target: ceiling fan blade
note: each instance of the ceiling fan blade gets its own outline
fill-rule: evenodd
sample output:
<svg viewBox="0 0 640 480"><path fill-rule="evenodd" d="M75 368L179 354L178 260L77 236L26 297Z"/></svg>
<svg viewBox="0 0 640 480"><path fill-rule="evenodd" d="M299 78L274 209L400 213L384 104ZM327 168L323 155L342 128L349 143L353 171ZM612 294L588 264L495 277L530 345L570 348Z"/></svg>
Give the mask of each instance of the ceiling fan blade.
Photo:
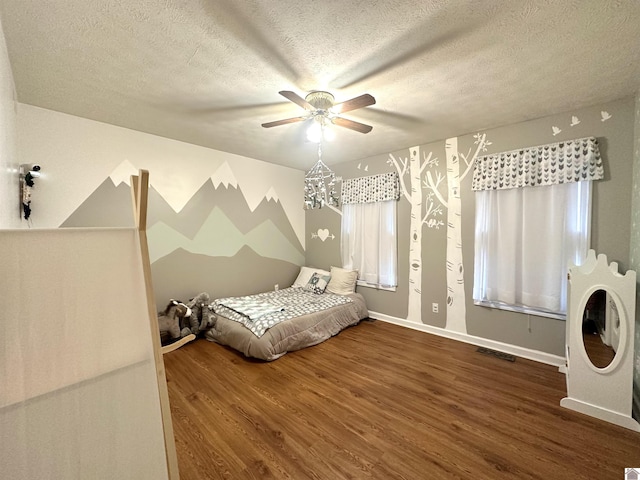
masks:
<svg viewBox="0 0 640 480"><path fill-rule="evenodd" d="M375 98L368 94L364 94L341 103L336 104L331 107L331 111L336 113L340 113L354 110L372 105L376 103Z"/></svg>
<svg viewBox="0 0 640 480"><path fill-rule="evenodd" d="M339 126L343 127L360 132L365 134L370 132L373 127L368 125L357 122L343 118L339 117L332 118L333 123Z"/></svg>
<svg viewBox="0 0 640 480"><path fill-rule="evenodd" d="M294 92L290 91L280 91L279 94L280 94L289 100L305 109L310 111L314 111L316 107L314 107L304 99L298 95Z"/></svg>
<svg viewBox="0 0 640 480"><path fill-rule="evenodd" d="M293 123L306 120L309 117L303 116L301 117L297 117L270 122L262 124L262 127L267 128Z"/></svg>

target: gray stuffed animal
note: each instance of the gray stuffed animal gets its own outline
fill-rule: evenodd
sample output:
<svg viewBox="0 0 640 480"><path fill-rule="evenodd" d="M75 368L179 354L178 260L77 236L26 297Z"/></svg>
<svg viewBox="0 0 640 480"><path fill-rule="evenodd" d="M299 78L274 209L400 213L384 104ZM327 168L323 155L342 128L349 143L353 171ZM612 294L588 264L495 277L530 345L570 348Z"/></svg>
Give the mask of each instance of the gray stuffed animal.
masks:
<svg viewBox="0 0 640 480"><path fill-rule="evenodd" d="M191 309L183 303L172 298L164 311L159 313L158 318L158 322L162 345L172 343L181 338L191 334L190 328L183 328L181 324L184 318L189 318L192 314Z"/></svg>
<svg viewBox="0 0 640 480"><path fill-rule="evenodd" d="M210 304L210 297L208 293L204 292L199 294L188 302L187 302L186 306L190 308L192 313L188 319L190 332L197 336L200 333L204 333L215 325L217 318L211 309Z"/></svg>

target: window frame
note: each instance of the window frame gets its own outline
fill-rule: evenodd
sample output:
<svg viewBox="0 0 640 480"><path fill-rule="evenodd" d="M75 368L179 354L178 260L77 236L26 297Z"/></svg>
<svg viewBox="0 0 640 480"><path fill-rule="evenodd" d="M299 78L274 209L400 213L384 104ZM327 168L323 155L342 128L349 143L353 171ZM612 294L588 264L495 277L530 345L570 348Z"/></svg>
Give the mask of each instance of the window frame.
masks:
<svg viewBox="0 0 640 480"><path fill-rule="evenodd" d="M567 311L555 311L539 306L511 303L487 298L487 281L488 271L491 267L487 258L490 252L481 251L483 247L488 249L486 239L488 229L493 219L484 217L496 213L487 211L488 206L478 203L482 201L489 202L488 194L482 199L476 196L475 240L474 251L474 280L472 297L474 305L563 320L567 318ZM575 221L565 221L565 238L570 227L579 227L583 229L577 233L581 236L580 241L585 247L583 252L577 251L578 246L571 254L567 264L559 269L564 272L564 279L570 263L579 264L585 259L591 243L591 225L593 194L593 186L591 181L572 182L579 185L576 189ZM567 306L568 294L566 289L560 294L564 294L561 304ZM493 190L496 195L505 190ZM542 188L529 186L524 188ZM478 191L477 194L490 191Z"/></svg>
<svg viewBox="0 0 640 480"><path fill-rule="evenodd" d="M343 268L358 270L359 274L357 282L357 285L378 290L396 291L398 284L398 213L397 200L385 200L380 202L344 204L342 210L341 233L341 257ZM388 204L387 215L391 215L394 217L381 220L378 226L378 237L385 227L391 238L386 242L392 245L393 251L389 256L390 264L388 266L391 273L386 275L393 275L393 284L375 283L363 279L363 273L365 276L369 272L363 272L361 266L354 264L353 255L347 252L346 243L351 241L354 236L358 236L359 232L345 232L351 214L345 214L345 207L357 209L353 214L362 213L360 206L373 205L375 204ZM371 231L368 230L360 234L362 238L367 237L371 238ZM379 252L374 262L379 265L381 260ZM362 219L360 222L351 222L350 226L358 228L356 223L361 223ZM378 280L380 276L380 269L378 269ZM361 241L361 246L364 246L365 241Z"/></svg>

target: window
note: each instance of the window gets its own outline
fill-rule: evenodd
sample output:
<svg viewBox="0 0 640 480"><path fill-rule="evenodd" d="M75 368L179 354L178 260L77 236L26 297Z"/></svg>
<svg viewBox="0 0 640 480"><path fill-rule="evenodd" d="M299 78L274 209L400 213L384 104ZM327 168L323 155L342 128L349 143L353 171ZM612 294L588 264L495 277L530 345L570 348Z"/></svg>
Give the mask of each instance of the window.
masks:
<svg viewBox="0 0 640 480"><path fill-rule="evenodd" d="M400 195L399 180L397 172L383 174L344 180L342 186L342 199L341 250L343 267L359 271L359 284L384 289L394 289L397 285L397 229L396 225L397 201Z"/></svg>
<svg viewBox="0 0 640 480"><path fill-rule="evenodd" d="M473 188L476 192L475 262L473 297L475 304L565 319L567 307L567 271L570 263L578 265L583 262L589 249L591 208L591 182L605 177L597 140L593 137L579 139L489 155L477 159L474 168Z"/></svg>
<svg viewBox="0 0 640 480"><path fill-rule="evenodd" d="M567 283L566 278L569 262L580 265L586 257L589 246L590 218L590 181L584 181L557 185L481 191L476 193L476 231L474 285L473 299L476 304L560 318L565 318L567 306Z"/></svg>
<svg viewBox="0 0 640 480"><path fill-rule="evenodd" d="M342 261L344 268L358 270L359 274L359 284L384 288L397 287L397 245L396 226L397 200L389 200L381 202L344 204L342 211L342 222L341 247Z"/></svg>

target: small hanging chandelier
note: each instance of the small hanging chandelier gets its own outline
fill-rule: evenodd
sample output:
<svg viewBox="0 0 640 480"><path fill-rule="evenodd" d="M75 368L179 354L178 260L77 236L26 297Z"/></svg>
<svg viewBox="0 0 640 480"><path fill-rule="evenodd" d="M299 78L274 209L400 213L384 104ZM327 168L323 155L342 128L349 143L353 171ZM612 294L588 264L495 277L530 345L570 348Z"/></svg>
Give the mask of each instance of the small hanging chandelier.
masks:
<svg viewBox="0 0 640 480"><path fill-rule="evenodd" d="M335 188L336 181L335 174L322 160L322 156L321 141L318 144L318 160L312 168L305 174L304 201L304 208L307 209L321 208L326 205L337 207L339 206L339 200Z"/></svg>

